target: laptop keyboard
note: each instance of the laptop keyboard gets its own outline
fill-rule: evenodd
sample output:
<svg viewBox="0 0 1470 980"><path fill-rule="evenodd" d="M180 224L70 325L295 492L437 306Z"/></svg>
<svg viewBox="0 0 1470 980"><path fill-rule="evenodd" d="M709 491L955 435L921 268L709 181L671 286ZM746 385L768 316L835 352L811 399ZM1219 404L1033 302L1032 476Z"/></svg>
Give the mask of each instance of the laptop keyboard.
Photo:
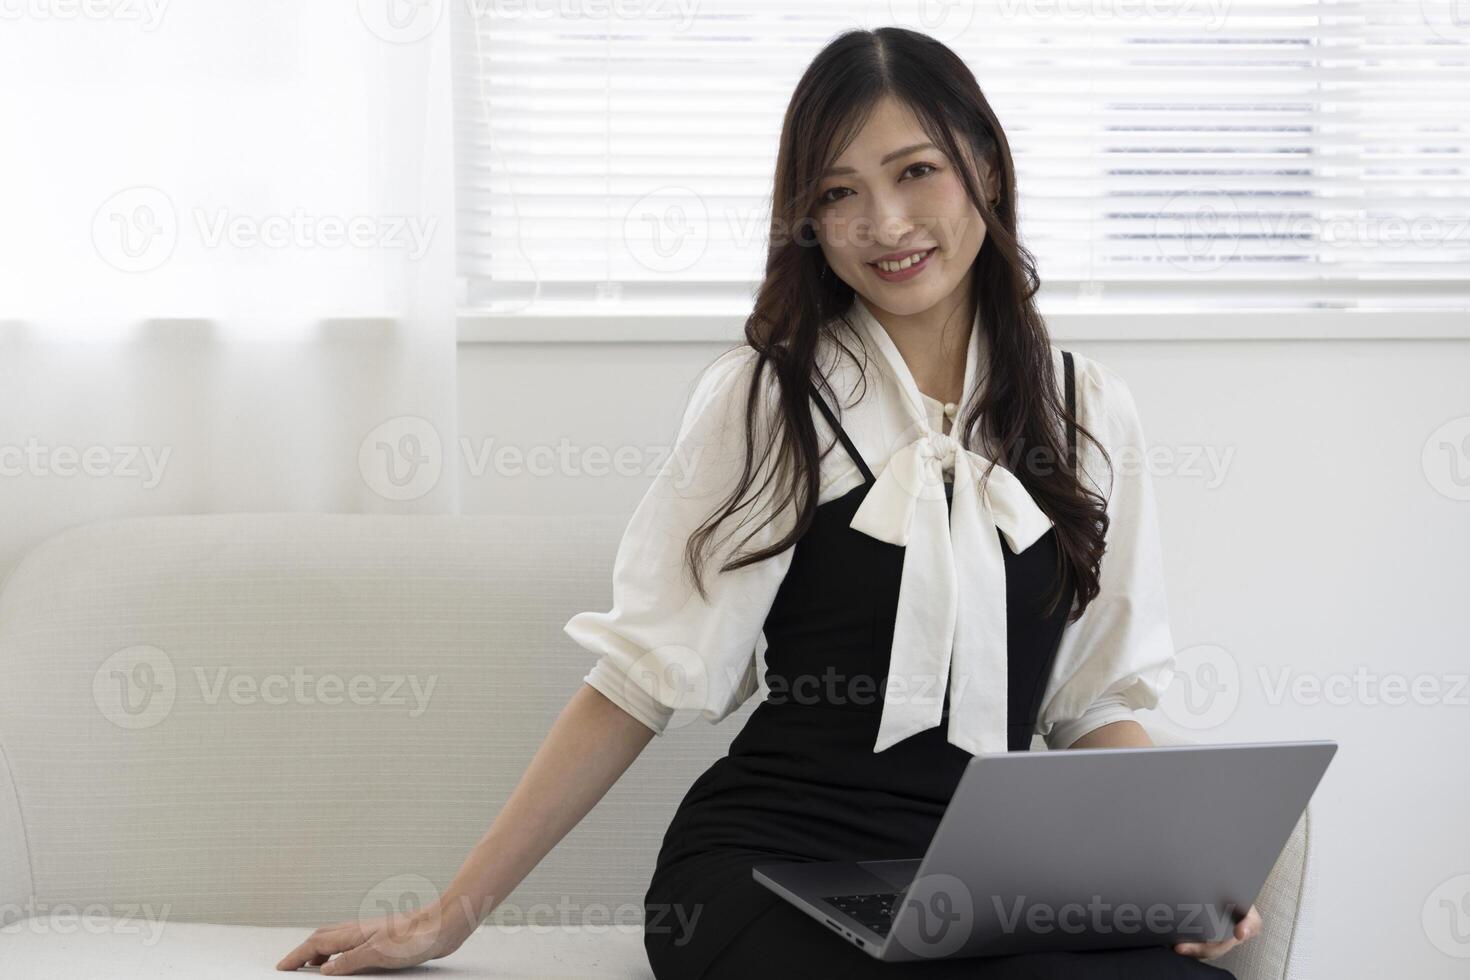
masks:
<svg viewBox="0 0 1470 980"><path fill-rule="evenodd" d="M891 926L894 914L904 893L901 891L824 897L823 900L881 936L886 936Z"/></svg>

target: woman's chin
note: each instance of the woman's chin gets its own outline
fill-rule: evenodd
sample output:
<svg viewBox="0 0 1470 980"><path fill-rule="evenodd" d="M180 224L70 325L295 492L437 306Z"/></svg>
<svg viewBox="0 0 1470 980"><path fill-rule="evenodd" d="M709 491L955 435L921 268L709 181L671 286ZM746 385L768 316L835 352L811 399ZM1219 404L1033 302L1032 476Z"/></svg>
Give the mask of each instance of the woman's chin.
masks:
<svg viewBox="0 0 1470 980"><path fill-rule="evenodd" d="M886 311L896 315L908 315L928 309L948 294L942 275L943 268L926 269L923 275L912 280L895 283L876 275L867 276L867 294Z"/></svg>

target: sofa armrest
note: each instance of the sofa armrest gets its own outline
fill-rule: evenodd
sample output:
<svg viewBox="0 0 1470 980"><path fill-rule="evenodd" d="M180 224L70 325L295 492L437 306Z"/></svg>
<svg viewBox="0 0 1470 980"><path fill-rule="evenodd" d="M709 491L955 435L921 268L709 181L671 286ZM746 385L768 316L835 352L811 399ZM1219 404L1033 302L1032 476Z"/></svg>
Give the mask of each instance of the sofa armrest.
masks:
<svg viewBox="0 0 1470 980"><path fill-rule="evenodd" d="M1310 805L1303 813L1266 881L1255 903L1263 919L1263 933L1210 962L1230 970L1240 980L1304 980L1310 973L1308 955L1314 872L1310 859Z"/></svg>
<svg viewBox="0 0 1470 980"><path fill-rule="evenodd" d="M3 741L0 738L0 927L30 916L33 894L33 881L24 822Z"/></svg>
<svg viewBox="0 0 1470 980"><path fill-rule="evenodd" d="M1308 972L1309 919L1314 878L1310 855L1311 806L1302 814L1255 901L1263 923L1262 933L1215 959L1206 961L1229 970L1239 980L1304 980ZM1179 745L1202 744L1198 740L1145 724L1150 739L1157 745Z"/></svg>

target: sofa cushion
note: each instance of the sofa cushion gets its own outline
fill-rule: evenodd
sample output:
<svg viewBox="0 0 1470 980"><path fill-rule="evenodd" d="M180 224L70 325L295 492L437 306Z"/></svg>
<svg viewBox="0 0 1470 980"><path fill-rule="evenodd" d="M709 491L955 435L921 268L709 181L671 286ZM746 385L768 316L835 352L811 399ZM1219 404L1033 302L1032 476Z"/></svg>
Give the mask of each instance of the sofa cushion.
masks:
<svg viewBox="0 0 1470 980"><path fill-rule="evenodd" d="M56 915L22 920L0 929L4 976L13 978L102 977L118 980L170 977L222 980L288 976L274 969L276 963L310 934L311 928L237 926L199 923L149 922L142 918L91 919ZM437 973L479 978L621 980L652 980L640 934L626 926L545 928L533 926L496 927L484 925L452 956L433 962ZM319 970L307 966L295 975L316 976Z"/></svg>

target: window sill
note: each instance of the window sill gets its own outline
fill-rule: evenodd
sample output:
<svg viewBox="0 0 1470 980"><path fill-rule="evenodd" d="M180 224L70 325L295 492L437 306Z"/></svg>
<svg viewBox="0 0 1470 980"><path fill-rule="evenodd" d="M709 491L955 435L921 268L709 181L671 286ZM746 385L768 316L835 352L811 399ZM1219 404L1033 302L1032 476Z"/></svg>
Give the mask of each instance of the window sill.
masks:
<svg viewBox="0 0 1470 980"><path fill-rule="evenodd" d="M1061 311L1045 314L1054 341L1160 341L1183 340L1240 341L1283 340L1413 340L1470 338L1470 310L1341 309L1155 310ZM741 342L745 313L738 311L699 313L633 310L589 315L583 311L502 314L463 309L456 318L459 344L502 343L649 343L735 344Z"/></svg>

